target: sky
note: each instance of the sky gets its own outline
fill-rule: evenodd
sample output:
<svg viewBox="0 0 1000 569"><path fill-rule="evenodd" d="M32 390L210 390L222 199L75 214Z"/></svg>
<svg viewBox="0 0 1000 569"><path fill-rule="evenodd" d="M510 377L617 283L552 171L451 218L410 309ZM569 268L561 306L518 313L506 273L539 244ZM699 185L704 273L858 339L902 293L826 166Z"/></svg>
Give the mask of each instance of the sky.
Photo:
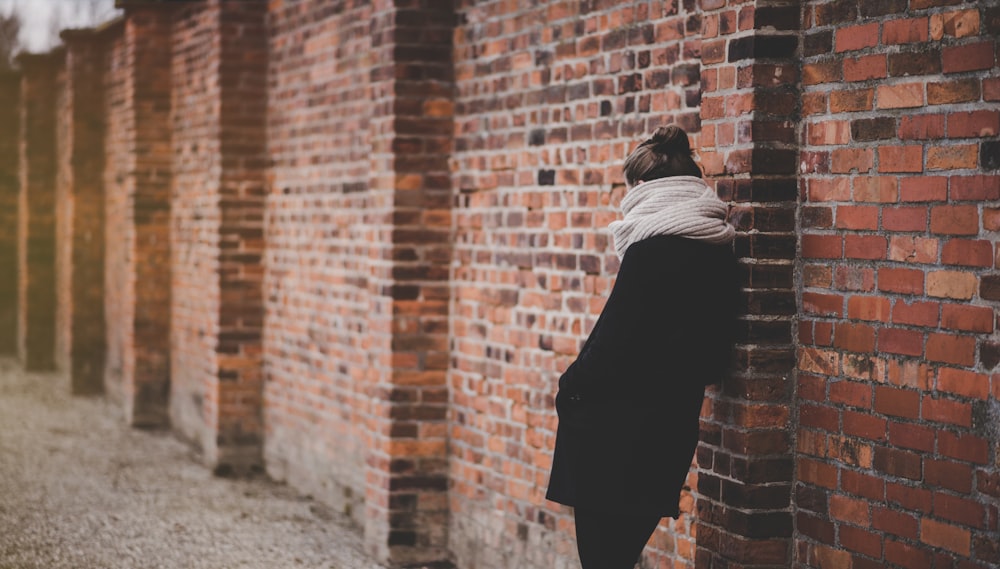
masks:
<svg viewBox="0 0 1000 569"><path fill-rule="evenodd" d="M35 52L46 51L58 43L58 38L51 32L53 19L58 17L62 23L61 28L85 27L99 23L114 16L114 0L0 0L0 12L6 13L13 5L18 7L24 19L22 30L22 42L25 49ZM92 2L96 3L95 8L100 15L97 21L90 21L90 6Z"/></svg>

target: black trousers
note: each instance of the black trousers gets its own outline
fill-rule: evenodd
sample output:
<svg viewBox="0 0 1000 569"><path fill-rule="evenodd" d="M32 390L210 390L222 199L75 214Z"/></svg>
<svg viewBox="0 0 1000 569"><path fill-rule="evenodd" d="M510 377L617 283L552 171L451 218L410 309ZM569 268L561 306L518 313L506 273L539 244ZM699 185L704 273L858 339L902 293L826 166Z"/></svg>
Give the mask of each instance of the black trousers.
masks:
<svg viewBox="0 0 1000 569"><path fill-rule="evenodd" d="M661 519L658 515L609 513L585 509L575 508L575 517L577 544L582 569L633 569L646 543Z"/></svg>

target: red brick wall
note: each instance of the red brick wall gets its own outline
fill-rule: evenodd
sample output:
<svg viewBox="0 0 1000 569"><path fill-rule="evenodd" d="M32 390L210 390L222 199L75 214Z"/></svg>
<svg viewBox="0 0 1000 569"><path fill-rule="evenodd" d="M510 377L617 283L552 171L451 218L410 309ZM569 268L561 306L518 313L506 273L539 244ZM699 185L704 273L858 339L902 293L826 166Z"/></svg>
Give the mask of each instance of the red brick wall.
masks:
<svg viewBox="0 0 1000 569"><path fill-rule="evenodd" d="M266 47L264 24L264 4L216 1L182 7L174 14L172 47L173 189L171 245L173 252L172 296L171 411L172 425L201 448L205 461L220 473L257 467L260 463L261 417L261 358L260 338L263 316L261 301L265 144L264 140Z"/></svg>
<svg viewBox="0 0 1000 569"><path fill-rule="evenodd" d="M378 240L366 210L369 204L370 136L369 63L371 6L366 2L353 3L341 13L326 10L317 3L300 0L271 5L269 14L268 151L272 161L267 199L264 356L265 390L265 424L264 457L268 473L328 502L363 524L365 485L366 434L373 426L370 416L373 395L368 388L372 326L369 247Z"/></svg>
<svg viewBox="0 0 1000 569"><path fill-rule="evenodd" d="M993 373L999 356L996 341L998 200L1000 196L1000 85L996 55L1000 10L994 2L916 0L907 2L806 2L805 11L801 152L801 270L796 501L798 509L797 562L800 567L996 567L1000 562L998 536L1000 383Z"/></svg>
<svg viewBox="0 0 1000 569"><path fill-rule="evenodd" d="M219 363L216 356L220 330L220 204L220 74L219 9L217 3L197 3L179 9L174 16L172 50L172 82L173 178L171 220L172 288L170 415L172 426L199 447L209 463L214 462L218 449L215 435L217 428Z"/></svg>
<svg viewBox="0 0 1000 569"><path fill-rule="evenodd" d="M20 99L21 79L19 74L9 71L0 71L0 124L4 125L0 132L0 267L6 267L0 274L0 354L16 354L17 346L18 275L17 246L19 175Z"/></svg>
<svg viewBox="0 0 1000 569"><path fill-rule="evenodd" d="M389 562L433 561L452 555L460 567L557 567L575 564L571 511L543 501L556 419L552 405L558 375L571 361L604 304L618 265L605 226L619 215L622 160L638 139L662 123L677 122L689 129L708 178L733 206L745 308L733 379L711 394L703 412L703 438L678 520L663 522L644 553L645 567L994 567L1000 560L996 539L1000 495L996 318L1000 184L1000 90L996 47L1000 10L995 1L712 0L625 4L593 1L415 3L393 0L331 4L308 0L255 3L208 0L163 7L129 2L125 22L104 29L106 248L107 387L137 425L160 426L169 418L220 474L265 464L269 474L344 511L364 527L368 551ZM52 71L46 58L28 57L25 104L23 179L39 191L22 192L21 250L45 245L49 228L44 160L52 161ZM21 256L22 280L43 279L54 264L44 248ZM31 322L55 321L32 297L19 305ZM64 260L76 243L68 229L59 235ZM77 181L65 147L62 180ZM67 95L61 132L78 133L70 124ZM38 327L30 341L51 339L54 331ZM59 331L68 347L77 329Z"/></svg>
<svg viewBox="0 0 1000 569"><path fill-rule="evenodd" d="M130 150L130 138L134 129L134 116L128 88L130 70L127 63L124 35L125 25L121 23L105 30L103 34L105 43L104 84L106 94L103 114L106 134L104 145L105 231L104 303L106 354L104 378L105 392L112 400L131 407L134 391L131 381L126 382L125 377L132 378L134 373L134 339L132 332L135 303L134 275L130 270L135 233L129 206L129 194L134 192L134 181L131 176L133 158Z"/></svg>
<svg viewBox="0 0 1000 569"><path fill-rule="evenodd" d="M795 358L795 291L794 284L797 147L794 130L799 98L798 85L799 3L785 0L761 0L752 3L717 0L703 3L701 142L700 155L705 171L722 197L732 202L731 219L738 231L734 247L740 261L744 311L737 338L735 369L721 389L711 391L702 426L702 440L698 450L697 566L764 567L777 569L791 566L793 461L790 426Z"/></svg>
<svg viewBox="0 0 1000 569"><path fill-rule="evenodd" d="M97 393L102 392L105 354L103 300L104 255L103 132L103 55L98 37L91 31L63 33L66 48L64 69L60 72L57 105L58 114L56 211L57 271L57 337L56 356L60 367L69 373L74 393Z"/></svg>
<svg viewBox="0 0 1000 569"><path fill-rule="evenodd" d="M135 288L134 327L135 393L132 422L139 425L164 426L167 422L167 394L171 376L170 345L171 302L170 197L171 186L170 125L170 51L164 47L169 44L170 32L169 8L151 7L127 8L125 43L131 73L129 77L134 116L134 193L131 210L135 239L130 277Z"/></svg>
<svg viewBox="0 0 1000 569"><path fill-rule="evenodd" d="M41 370L54 368L55 326L55 187L56 151L55 147L56 119L55 112L56 78L62 59L58 53L42 55L25 54L18 59L23 72L21 92L20 181L18 216L18 357L27 369Z"/></svg>
<svg viewBox="0 0 1000 569"><path fill-rule="evenodd" d="M674 120L699 136L699 35L703 22L690 3L543 2L530 9L512 2L461 2L455 38L456 86L454 177L454 228L451 369L451 546L460 567L553 567L575 559L571 510L543 501L556 425L553 401L558 375L570 363L601 310L619 265L606 225L618 216L617 204L624 193L621 160L643 135ZM694 551L691 517L664 521L645 553L646 564L690 566ZM692 499L686 494L682 507L691 513Z"/></svg>
<svg viewBox="0 0 1000 569"><path fill-rule="evenodd" d="M68 372L71 359L70 350L72 331L72 313L73 309L72 294L73 211L72 144L73 125L72 114L72 97L67 84L67 70L65 62L65 48L61 48L58 58L63 62L56 74L54 110L56 114L55 159L55 279L56 287L54 357L57 368Z"/></svg>
<svg viewBox="0 0 1000 569"><path fill-rule="evenodd" d="M263 2L221 2L219 35L221 40L219 73L221 106L219 112L221 157L219 250L220 264L220 299L219 336L217 348L219 404L216 435L220 451L216 468L259 468L261 462L262 420L262 330L264 313L262 295L264 239L263 222L266 191L267 146L266 141L267 87L267 7Z"/></svg>

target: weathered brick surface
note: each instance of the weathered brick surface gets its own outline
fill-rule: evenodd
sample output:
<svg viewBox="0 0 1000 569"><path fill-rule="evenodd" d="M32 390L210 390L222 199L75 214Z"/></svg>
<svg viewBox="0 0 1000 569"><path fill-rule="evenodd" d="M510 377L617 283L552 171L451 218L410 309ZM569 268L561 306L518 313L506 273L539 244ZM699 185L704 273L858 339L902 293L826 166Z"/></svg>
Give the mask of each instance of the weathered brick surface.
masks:
<svg viewBox="0 0 1000 569"><path fill-rule="evenodd" d="M989 202L997 199L1000 177L981 151L997 139L998 106L983 97L984 87L997 75L995 2L912 2L886 14L845 13L845 20L827 20L827 15L853 7L853 3L809 1L802 7L807 40L833 34L836 42L820 44L805 56L804 67L843 68L844 72L804 86L803 133L839 124L851 125L846 137L804 137L801 155L802 310L800 325L796 502L797 508L796 567L920 567L943 561L971 567L996 567L996 494L974 481L996 475L997 451L995 365L988 355L996 321L996 302L981 290L994 268L997 232L986 223ZM868 92L864 104L843 104L843 93ZM849 154L860 158L836 168L837 157ZM823 219L810 212L829 212Z"/></svg>
<svg viewBox="0 0 1000 569"><path fill-rule="evenodd" d="M17 324L19 358L27 369L42 370L55 368L55 310L56 302L55 279L55 222L56 120L55 105L57 73L62 63L61 53L40 55L25 54L18 57L22 70L20 132L20 182L18 214L18 313Z"/></svg>
<svg viewBox="0 0 1000 569"><path fill-rule="evenodd" d="M788 567L791 563L793 465L790 433L794 362L794 276L798 146L795 129L800 101L799 76L800 12L796 2L758 0L754 2L703 2L706 17L735 21L736 25L702 40L702 132L700 153L707 177L714 181L719 195L732 201L731 218L738 230L734 249L740 258L745 315L740 325L733 376L709 397L698 451L697 566ZM847 125L830 122L805 134L810 140L841 140L848 134ZM840 48L867 41L865 34L845 34L836 41ZM817 247L823 256L839 253L839 248L820 243ZM713 50L725 55L706 62L703 55Z"/></svg>
<svg viewBox="0 0 1000 569"><path fill-rule="evenodd" d="M540 2L532 6L500 2L460 2L454 50L456 79L453 224L454 228L451 334L451 547L459 566L507 568L573 566L572 512L544 500L556 424L553 400L559 373L568 365L596 320L619 266L606 225L618 216L616 206L624 193L621 160L640 138L661 124L677 121L698 137L701 70L698 57L725 57L725 53L705 54L700 30L735 29L736 19L706 19L689 3ZM692 567L695 546L690 515L662 523L645 555L647 565ZM690 514L694 508L687 491L681 507Z"/></svg>
<svg viewBox="0 0 1000 569"><path fill-rule="evenodd" d="M126 400L131 407L134 391L131 379L134 374L134 340L132 324L134 320L135 298L134 278L130 270L135 233L129 206L129 193L134 191L131 168L130 138L134 129L133 99L129 94L129 73L125 43L125 23L120 22L103 30L104 50L104 79L105 101L103 116L105 129L104 150L104 215L105 223L104 304L106 355L104 377L104 389L108 397L126 407Z"/></svg>
<svg viewBox="0 0 1000 569"><path fill-rule="evenodd" d="M19 176L20 106L21 78L17 72L0 71L0 126L0 169L0 265L3 269L0 273L0 354L17 354L18 270L18 214Z"/></svg>
<svg viewBox="0 0 1000 569"><path fill-rule="evenodd" d="M220 473L257 467L350 514L364 529L369 551L394 564L454 559L459 567L569 567L575 564L571 511L543 501L556 421L552 403L557 379L597 319L619 264L605 226L619 215L622 159L640 137L662 123L677 122L689 130L708 179L732 206L745 306L733 378L704 405L702 441L682 501L683 517L661 524L643 555L645 567L993 567L998 557L997 342L1000 94L995 44L1000 17L996 1L708 0L661 3L557 2L320 2L315 0L156 2L126 1L126 19L101 30L104 150L106 389L140 426L164 425L169 418ZM78 73L72 42L56 106L53 68L22 81L25 90L48 81L43 97L21 103L26 117L45 127L26 131L28 148L58 131L46 113L58 106L60 141L85 139L85 127L72 121ZM76 147L60 143L60 212L60 307L79 308L74 250L78 208ZM67 310L58 329L63 354L79 335ZM36 162L56 157L45 145L19 162L40 175ZM28 279L45 275L44 255L32 254ZM52 216L20 224L24 237Z"/></svg>
<svg viewBox="0 0 1000 569"><path fill-rule="evenodd" d="M169 205L171 150L169 140L170 52L162 47L169 44L169 21L160 7L129 7L126 19L101 31L105 41L105 91L105 243L105 312L107 327L107 356L104 387L114 398L123 400L127 420L131 425L152 428L168 425L167 405L170 381L170 272Z"/></svg>
<svg viewBox="0 0 1000 569"><path fill-rule="evenodd" d="M69 373L74 394L98 393L103 391L105 347L104 312L104 147L103 48L101 38L90 30L62 34L66 50L57 103L58 122L57 153L58 164L56 193L57 283L57 336L56 357L60 367Z"/></svg>
<svg viewBox="0 0 1000 569"><path fill-rule="evenodd" d="M369 188L370 120L369 66L371 6L368 2L351 3L340 13L323 9L319 3L301 0L270 5L267 151L271 158L266 223L264 373L265 423L264 458L268 473L318 497L364 524L366 456L374 423L371 408L376 394L371 388L373 332L388 333L389 321L372 303L370 249L387 235L375 233Z"/></svg>
<svg viewBox="0 0 1000 569"><path fill-rule="evenodd" d="M185 6L174 14L172 46L173 175L171 242L172 251L171 364L171 414L173 426L200 447L205 462L220 472L237 471L259 467L261 460L261 356L260 339L263 316L261 301L265 148L264 137L266 46L264 4L216 1Z"/></svg>

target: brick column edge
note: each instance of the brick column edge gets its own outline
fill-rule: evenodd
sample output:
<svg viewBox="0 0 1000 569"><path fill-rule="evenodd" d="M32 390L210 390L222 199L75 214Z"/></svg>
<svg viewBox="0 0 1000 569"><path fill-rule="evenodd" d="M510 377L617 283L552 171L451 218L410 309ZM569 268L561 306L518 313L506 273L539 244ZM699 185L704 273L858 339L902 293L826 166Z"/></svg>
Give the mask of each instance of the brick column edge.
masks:
<svg viewBox="0 0 1000 569"><path fill-rule="evenodd" d="M366 546L381 560L396 565L448 562L448 491L448 315L450 294L451 224L451 179L449 161L452 151L454 83L452 36L456 20L452 2L378 2L373 13L373 44L380 55L371 72L375 106L373 128L372 193L380 205L389 240L374 253L377 303L390 311L388 361L377 388L378 425L368 470Z"/></svg>
<svg viewBox="0 0 1000 569"><path fill-rule="evenodd" d="M703 83L701 154L708 178L714 181L720 196L732 203L732 220L739 230L735 246L741 265L744 313L738 338L736 371L720 391L710 394L711 413L703 421L703 441L696 454L699 469L696 561L698 568L780 568L791 566L793 524L791 498L794 473L791 413L795 381L795 283L797 187L797 144L800 5L788 0L758 0L749 3L724 0L701 0L705 20L714 18L719 33L702 41Z"/></svg>
<svg viewBox="0 0 1000 569"><path fill-rule="evenodd" d="M18 356L27 370L52 370L55 366L55 309L56 303L55 280L55 88L56 73L63 60L61 52L46 54L20 54L18 61L22 69L20 139L20 182L18 216Z"/></svg>

